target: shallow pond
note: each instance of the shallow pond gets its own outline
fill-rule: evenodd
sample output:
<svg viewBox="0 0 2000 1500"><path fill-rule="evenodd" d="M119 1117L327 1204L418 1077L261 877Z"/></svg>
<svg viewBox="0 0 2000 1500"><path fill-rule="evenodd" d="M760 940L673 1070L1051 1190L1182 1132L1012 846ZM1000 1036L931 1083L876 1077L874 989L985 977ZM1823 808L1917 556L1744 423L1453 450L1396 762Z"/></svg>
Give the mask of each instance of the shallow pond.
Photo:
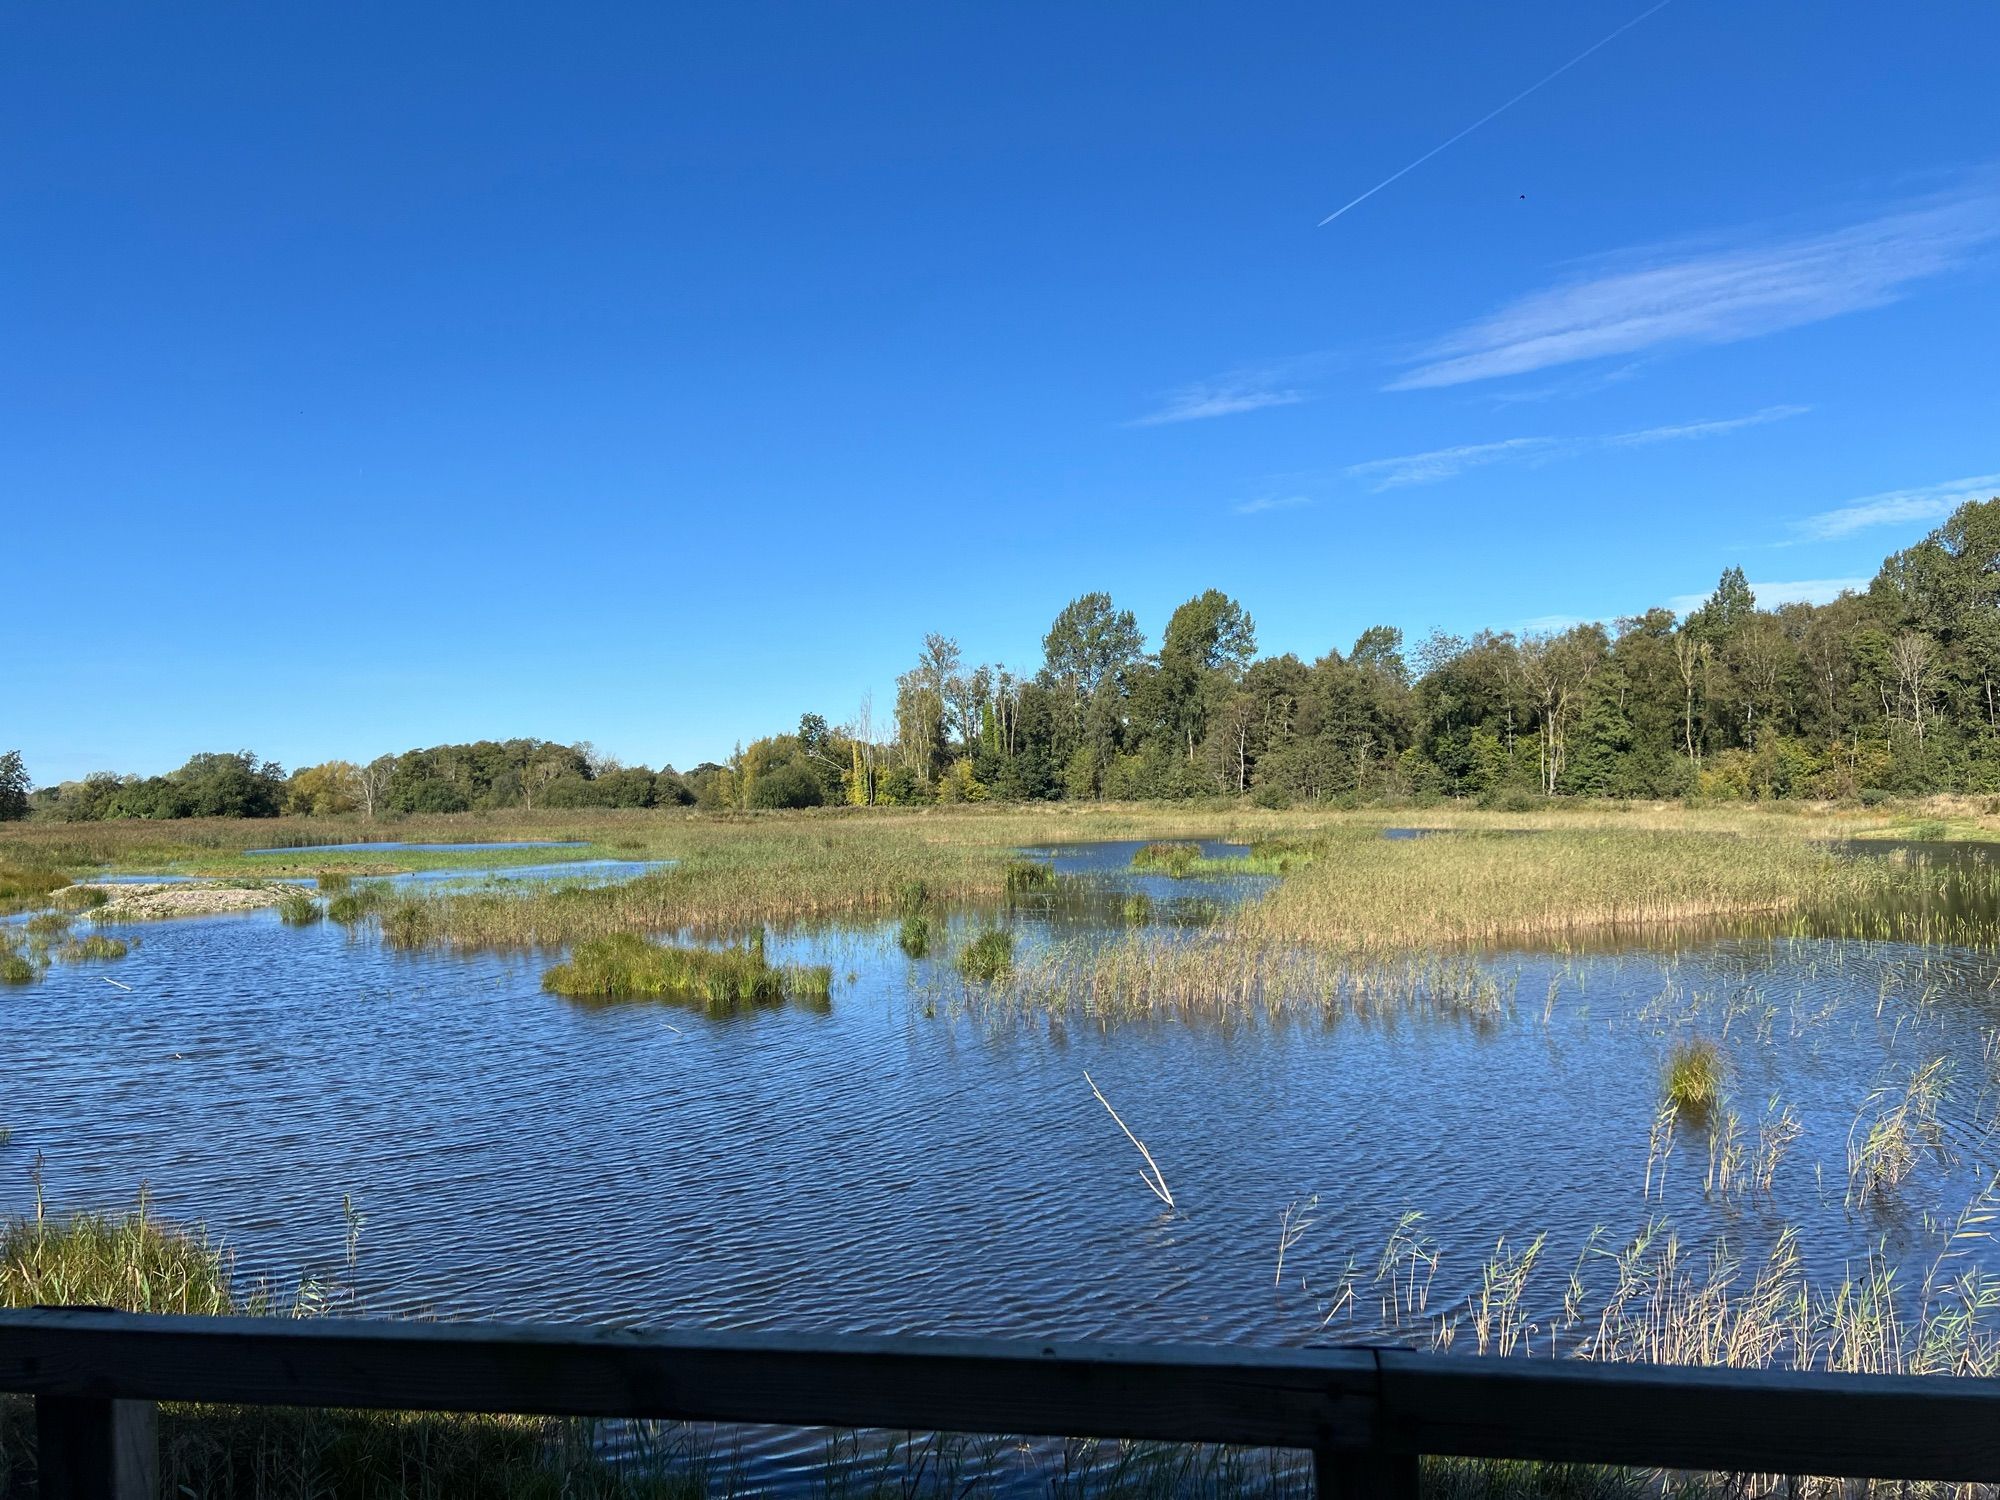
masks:
<svg viewBox="0 0 2000 1500"><path fill-rule="evenodd" d="M1878 1245L1919 1279L1938 1242L1925 1214L1950 1218L2000 1170L1990 1130L2000 963L1984 952L1814 938L1735 936L1651 951L1500 955L1488 963L1514 998L1505 1019L1093 1025L989 1014L950 963L967 934L998 919L1012 924L1025 960L1049 944L1109 940L1125 896L1145 892L1167 941L1176 910L1248 898L1268 883L1248 876L1185 881L1131 872L1132 844L1039 850L1084 893L951 920L934 957L906 959L891 922L771 936L770 959L833 965L830 1009L772 1009L724 1018L660 1004L574 1004L541 992L546 957L392 953L368 930L284 926L268 912L155 924L116 968L59 965L35 986L1 993L0 1210L27 1209L34 1161L53 1204L118 1207L149 1183L163 1215L207 1221L251 1276L343 1275L343 1194L365 1215L353 1285L369 1310L739 1328L1299 1343L1380 1332L1375 1262L1404 1214L1419 1210L1438 1257L1431 1312L1473 1291L1496 1241L1551 1237L1526 1312L1545 1321L1595 1227L1615 1245L1662 1217L1698 1248L1725 1238L1753 1261L1791 1224L1814 1279L1834 1282ZM1731 1103L1752 1140L1771 1100L1792 1110L1800 1133L1765 1194L1704 1192L1712 1132L1684 1125L1662 1167L1650 1152L1668 1045L1694 1031L1721 1040ZM1849 1203L1849 1140L1934 1056L1952 1075L1908 1181L1862 1207ZM1176 1200L1171 1211L1141 1183L1139 1158L1085 1082L1086 1071L1155 1156ZM1322 1327L1351 1259L1360 1277L1347 1314ZM774 1435L755 1451L772 1464L810 1455ZM1276 1266L1285 1211L1305 1226Z"/></svg>

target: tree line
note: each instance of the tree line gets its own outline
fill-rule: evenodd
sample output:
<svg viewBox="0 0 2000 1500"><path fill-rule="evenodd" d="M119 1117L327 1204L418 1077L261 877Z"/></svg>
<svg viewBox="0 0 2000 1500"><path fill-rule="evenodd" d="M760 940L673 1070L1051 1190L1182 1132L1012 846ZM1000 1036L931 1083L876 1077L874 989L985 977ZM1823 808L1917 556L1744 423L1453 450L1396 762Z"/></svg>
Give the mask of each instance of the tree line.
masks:
<svg viewBox="0 0 2000 1500"><path fill-rule="evenodd" d="M1434 634L1410 647L1396 628L1378 625L1316 659L1257 654L1255 622L1241 603L1211 589L1179 606L1152 650L1135 616L1098 592L1071 601L1048 627L1039 664L1024 672L968 662L954 638L933 632L898 681L892 717L879 726L869 701L843 726L807 712L793 732L768 736L685 773L624 766L589 747L528 739L443 746L286 773L246 752L198 756L168 776L142 779L105 773L30 794L18 756L0 759L0 815L75 818L359 813L368 816L523 807L766 808L1001 800L1171 799L1236 793L1269 805L1387 797L1871 798L1948 791L2000 793L2000 499L1965 504L1924 540L1888 558L1867 588L1825 603L1759 608L1740 568L1726 569L1711 597L1683 617L1666 608L1552 632Z"/></svg>

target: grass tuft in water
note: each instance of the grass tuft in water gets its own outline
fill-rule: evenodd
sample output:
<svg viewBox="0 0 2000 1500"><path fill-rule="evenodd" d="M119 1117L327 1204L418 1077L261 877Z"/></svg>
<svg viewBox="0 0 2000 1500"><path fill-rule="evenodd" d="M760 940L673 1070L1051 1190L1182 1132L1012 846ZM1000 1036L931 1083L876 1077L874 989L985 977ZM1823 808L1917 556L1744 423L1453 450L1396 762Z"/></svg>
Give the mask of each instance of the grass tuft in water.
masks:
<svg viewBox="0 0 2000 1500"><path fill-rule="evenodd" d="M302 887L293 886L287 888L280 896L277 907L281 920L288 925L307 925L320 921L325 914L324 908Z"/></svg>
<svg viewBox="0 0 2000 1500"><path fill-rule="evenodd" d="M655 999L697 1004L718 1015L754 1006L776 1006L788 1000L823 1001L831 994L831 969L824 967L774 967L765 961L761 940L742 947L715 949L657 944L630 934L613 934L579 943L567 961L546 971L543 981L545 991L574 998L622 1000Z"/></svg>
<svg viewBox="0 0 2000 1500"><path fill-rule="evenodd" d="M928 955L933 939L933 926L929 917L920 911L904 917L898 936L898 945L910 959L920 959Z"/></svg>
<svg viewBox="0 0 2000 1500"><path fill-rule="evenodd" d="M965 978L989 983L1009 973L1013 969L1013 935L1004 929L991 929L981 933L965 946L958 955L957 966Z"/></svg>
<svg viewBox="0 0 2000 1500"><path fill-rule="evenodd" d="M38 978L39 971L35 964L19 953L7 952L0 955L0 984L20 986L31 984Z"/></svg>
<svg viewBox="0 0 2000 1500"><path fill-rule="evenodd" d="M1150 897L1144 892L1135 892L1127 895L1121 904L1120 915L1122 922L1131 925L1144 925L1152 920L1154 913L1154 905Z"/></svg>
<svg viewBox="0 0 2000 1500"><path fill-rule="evenodd" d="M1720 1052L1714 1043L1703 1038L1692 1038L1676 1044L1669 1053L1663 1087L1664 1098L1686 1117L1697 1120L1704 1118L1720 1101L1723 1076L1723 1064Z"/></svg>
<svg viewBox="0 0 2000 1500"><path fill-rule="evenodd" d="M328 918L344 925L352 925L364 921L387 905L390 893L388 886L378 881L352 885L328 903L326 913Z"/></svg>
<svg viewBox="0 0 2000 1500"><path fill-rule="evenodd" d="M1004 876L1005 891L1010 895L1054 892L1057 886L1057 876L1052 866L1037 861L1013 861L1006 866Z"/></svg>
<svg viewBox="0 0 2000 1500"><path fill-rule="evenodd" d="M99 934L91 934L84 937L70 939L56 949L56 955L62 962L111 961L122 959L129 954L129 944L124 940Z"/></svg>
<svg viewBox="0 0 2000 1500"><path fill-rule="evenodd" d="M1200 844L1189 841L1155 841L1146 844L1134 854L1131 865L1134 869L1158 872L1177 879L1189 877L1203 857Z"/></svg>
<svg viewBox="0 0 2000 1500"><path fill-rule="evenodd" d="M51 939L65 936L73 920L71 915L51 912L39 914L29 919L24 928L30 938Z"/></svg>
<svg viewBox="0 0 2000 1500"><path fill-rule="evenodd" d="M314 878L317 889L324 896L337 896L348 891L353 882L351 873L334 870L324 870L317 873Z"/></svg>
<svg viewBox="0 0 2000 1500"><path fill-rule="evenodd" d="M106 906L110 899L109 893L100 887L92 886L70 886L56 892L53 898L54 906L60 911L79 912L93 910Z"/></svg>

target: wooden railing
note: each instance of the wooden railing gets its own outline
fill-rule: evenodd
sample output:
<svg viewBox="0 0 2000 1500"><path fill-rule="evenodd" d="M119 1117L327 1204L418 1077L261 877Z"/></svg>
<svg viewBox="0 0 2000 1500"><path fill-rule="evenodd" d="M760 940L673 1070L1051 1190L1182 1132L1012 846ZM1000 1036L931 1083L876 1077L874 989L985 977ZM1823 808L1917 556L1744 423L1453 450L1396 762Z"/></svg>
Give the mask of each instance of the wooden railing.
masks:
<svg viewBox="0 0 2000 1500"><path fill-rule="evenodd" d="M143 1316L77 1308L0 1312L0 1390L35 1398L42 1500L151 1500L157 1484L156 1405L159 1401L726 1421L945 1432L1148 1439L1310 1450L1321 1493L1413 1497L1420 1455L1587 1462L1684 1470L1969 1481L2000 1479L2000 1380L1870 1376L1442 1356L1387 1349L1272 1350L922 1338L896 1339L618 1331L590 1327Z"/></svg>

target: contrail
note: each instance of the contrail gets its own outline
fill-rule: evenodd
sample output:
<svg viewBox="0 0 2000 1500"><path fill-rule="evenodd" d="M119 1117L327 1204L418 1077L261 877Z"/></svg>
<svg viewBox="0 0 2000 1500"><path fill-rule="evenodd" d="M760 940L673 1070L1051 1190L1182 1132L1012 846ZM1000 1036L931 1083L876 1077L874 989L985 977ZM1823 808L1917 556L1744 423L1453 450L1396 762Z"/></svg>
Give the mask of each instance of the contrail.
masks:
<svg viewBox="0 0 2000 1500"><path fill-rule="evenodd" d="M1316 227L1324 227L1519 103L1611 42L1664 8L1672 0L1658 0L1653 5L1482 117L1321 220Z"/></svg>

